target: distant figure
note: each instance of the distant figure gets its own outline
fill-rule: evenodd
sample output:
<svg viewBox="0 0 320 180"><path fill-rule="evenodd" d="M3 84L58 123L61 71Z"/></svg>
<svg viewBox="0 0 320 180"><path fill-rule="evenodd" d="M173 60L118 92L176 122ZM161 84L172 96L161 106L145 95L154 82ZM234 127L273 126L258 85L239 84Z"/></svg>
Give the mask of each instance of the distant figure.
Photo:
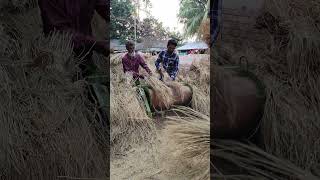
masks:
<svg viewBox="0 0 320 180"><path fill-rule="evenodd" d="M161 62L162 64L163 69L167 72L171 80L174 81L176 78L179 68L179 57L177 53L175 51L177 44L176 40L172 39L168 41L167 46L167 50L161 52L158 57L155 63L155 65L157 70L160 75L160 80L163 80L163 74L162 69L160 65Z"/></svg>
<svg viewBox="0 0 320 180"><path fill-rule="evenodd" d="M129 73L127 72L133 73L133 78L136 80L142 79L145 77L141 75L139 73L139 67L142 66L148 73L151 77L152 73L151 71L145 62L142 56L137 53L135 53L135 43L132 41L128 41L126 44L126 48L128 51L128 52L122 59L123 69L124 73Z"/></svg>
<svg viewBox="0 0 320 180"><path fill-rule="evenodd" d="M92 31L91 22L95 11L105 20L108 25L109 22L107 12L109 9L109 5L108 1L104 0L38 0L39 8L40 8L43 25L43 31L46 36L55 31L66 32L71 33L74 47L74 51L77 56L85 56L85 62L80 65L84 77L90 74L94 71L94 64L92 60L92 53L91 49L108 57L109 51L109 44L106 40L98 41L92 36Z"/></svg>

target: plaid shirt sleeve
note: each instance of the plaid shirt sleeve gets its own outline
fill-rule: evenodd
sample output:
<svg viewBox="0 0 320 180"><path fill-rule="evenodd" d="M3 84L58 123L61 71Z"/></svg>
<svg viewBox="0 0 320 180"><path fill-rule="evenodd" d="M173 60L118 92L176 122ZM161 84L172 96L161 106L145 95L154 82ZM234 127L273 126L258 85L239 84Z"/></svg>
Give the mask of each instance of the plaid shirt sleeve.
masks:
<svg viewBox="0 0 320 180"><path fill-rule="evenodd" d="M175 79L179 70L179 57L180 56L176 55L175 64L174 65L174 69L172 75L171 79L172 78Z"/></svg>
<svg viewBox="0 0 320 180"><path fill-rule="evenodd" d="M161 52L158 57L156 61L155 62L156 69L159 70L160 68L160 64L162 60L162 58L163 52Z"/></svg>

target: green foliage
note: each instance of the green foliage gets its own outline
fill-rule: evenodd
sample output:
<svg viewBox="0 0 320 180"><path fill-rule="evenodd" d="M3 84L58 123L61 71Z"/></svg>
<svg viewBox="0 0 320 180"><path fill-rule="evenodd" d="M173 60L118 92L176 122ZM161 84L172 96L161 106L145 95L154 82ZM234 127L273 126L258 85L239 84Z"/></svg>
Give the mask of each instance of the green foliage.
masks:
<svg viewBox="0 0 320 180"><path fill-rule="evenodd" d="M133 1L125 0L111 0L111 14L110 12L111 19L111 24L110 39L120 39L120 43L130 39L134 39L134 18L135 6ZM142 20L136 20L137 26L137 41L140 42L146 40L165 40L169 38L174 38L180 41L182 40L182 35L176 32L172 32L167 29L169 28L164 27L163 23L154 17L149 15L148 17ZM142 0L144 8L150 8L151 6L150 0Z"/></svg>
<svg viewBox="0 0 320 180"><path fill-rule="evenodd" d="M131 1L127 0L111 0L111 5L110 20L111 18L110 27L110 38L113 39L119 39L122 41L124 41L128 39L133 39L134 37L134 20L133 16L134 10L134 6Z"/></svg>
<svg viewBox="0 0 320 180"><path fill-rule="evenodd" d="M185 36L190 37L197 34L199 30L201 24L206 17L207 17L209 5L210 1L208 0L180 0L180 6L178 16L180 18L180 22L184 24L185 26Z"/></svg>

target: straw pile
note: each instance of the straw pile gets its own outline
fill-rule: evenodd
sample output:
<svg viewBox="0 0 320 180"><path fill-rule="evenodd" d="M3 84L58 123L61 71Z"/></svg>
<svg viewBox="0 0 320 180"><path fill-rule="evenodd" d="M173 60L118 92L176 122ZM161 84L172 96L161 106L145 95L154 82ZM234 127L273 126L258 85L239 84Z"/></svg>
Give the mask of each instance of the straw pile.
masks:
<svg viewBox="0 0 320 180"><path fill-rule="evenodd" d="M161 133L163 137L159 138L162 140L161 149L161 156L166 172L174 179L209 179L210 160L210 125L209 127L210 120L209 116L210 112L210 78L209 69L210 67L208 59L209 59L208 55L193 55L194 59L190 68L181 69L178 76L178 82L185 83L192 87L193 92L191 108L181 107L177 107L173 109L176 115L166 117L167 122L166 127Z"/></svg>
<svg viewBox="0 0 320 180"><path fill-rule="evenodd" d="M137 94L137 89L132 81L132 75L126 75L123 73L122 66L121 62L122 54L114 56L111 56L111 99L110 103L111 125L111 155L115 155L123 153L134 146L142 143L146 143L147 145L151 145L154 141L156 131L154 122L147 115L142 102L139 101Z"/></svg>
<svg viewBox="0 0 320 180"><path fill-rule="evenodd" d="M12 44L22 44L22 46L16 46L7 51L7 56L2 58L0 63L1 85L0 85L2 101L0 109L1 144L0 149L2 155L0 161L1 176L6 178L29 179L56 179L60 176L81 177L85 178L92 177L103 177L107 176L106 168L108 168L107 157L103 152L101 148L106 148L108 138L95 122L95 105L90 103L87 99L86 84L81 81L71 82L71 75L78 70L69 67L74 67L77 60L72 58L72 50L69 37L55 35L46 39L41 36L32 42L32 46L28 46L31 42L27 42L23 39L19 40L15 40L11 39ZM33 67L32 61L39 58L42 66ZM71 66L65 67L66 63ZM95 138L99 137L99 142ZM70 71L65 70L70 68Z"/></svg>
<svg viewBox="0 0 320 180"><path fill-rule="evenodd" d="M194 59L190 67L188 68L184 68L180 70L178 78L181 82L188 84L193 89L192 103L191 105L193 109L206 115L209 116L210 112L210 67L209 56L205 54L200 54L202 55L187 55Z"/></svg>
<svg viewBox="0 0 320 180"><path fill-rule="evenodd" d="M219 171L227 170L228 167L221 167L215 171L214 177L225 177L229 179L257 179L258 177L266 179L319 179L319 132L320 122L318 121L320 96L319 91L319 64L320 35L318 17L320 4L313 1L308 2L279 0L281 1L267 0L265 3L265 11L270 13L276 17L279 16L280 22L277 26L286 27L288 31L287 37L280 37L288 41L285 43L274 40L275 35L278 39L280 33L261 30L264 33L270 35L269 41L265 41L265 47L254 51L250 50L256 44L249 41L248 46L241 53L249 57L253 57L256 61L249 61L254 72L265 83L267 92L267 99L263 121L262 128L264 151L260 150L256 147L239 143L220 141L215 141L215 145L217 149L213 149L213 154L218 158L223 158L229 162L223 162L230 168L232 164L237 167L241 167L239 171L226 173L228 176L219 175ZM218 161L212 163L218 166ZM269 26L274 26L274 24L269 24Z"/></svg>
<svg viewBox="0 0 320 180"><path fill-rule="evenodd" d="M211 153L214 155L213 166L213 170L214 172L211 177L215 179L219 179L224 180L224 179L239 180L243 179L243 180L266 179L270 179L285 180L290 179L305 180L303 179L313 180L320 179L309 171L304 170L289 161L272 155L250 144L233 141L229 141L225 140L222 141L218 140L213 141L214 148L211 149ZM218 167L214 166L217 165Z"/></svg>
<svg viewBox="0 0 320 180"><path fill-rule="evenodd" d="M131 79L125 76L122 69L121 60L123 53L111 56L111 82L112 87L111 98L111 135L112 151L125 153L131 148L138 145L147 147L152 150L154 145L161 152L156 154L152 156L160 156L155 160L157 168L162 168L166 178L179 179L193 179L202 178L208 179L209 175L209 113L210 109L209 100L209 69L208 56L204 56L200 59L208 62L194 62L193 69L184 73L179 73L178 81L170 83L170 86L178 86L178 84L188 83L193 89L192 109L179 107L172 110L179 115L167 117L161 120L157 119L149 119L146 115L145 111L141 104L137 99L137 94L133 89ZM168 86L158 79L158 74L156 73L154 64L156 56L144 58L146 62L153 73L153 76L146 78L144 82L153 88L159 98L168 103L173 100L172 91ZM171 123L161 125L164 129L154 128L156 122L158 127L164 120ZM146 74L142 68L141 74ZM113 162L117 162L117 159L113 158ZM145 171L141 173L149 174ZM201 75L201 81L198 80ZM121 109L121 115L118 113ZM130 159L128 163L134 160ZM162 142L159 145L158 141Z"/></svg>
<svg viewBox="0 0 320 180"><path fill-rule="evenodd" d="M209 60L210 56L208 55L191 55L191 59L192 57L194 60L191 65L188 72L185 74L182 75L186 78L183 80L202 89L206 94L210 94L210 62Z"/></svg>
<svg viewBox="0 0 320 180"><path fill-rule="evenodd" d="M180 115L175 116L171 116L167 117L168 122L166 128L163 133L165 137L165 139L169 139L162 146L168 147L163 149L162 155L167 156L163 159L166 159L168 164L166 168L170 169L172 173L175 173L175 176L179 179L184 179L183 177L190 179L209 179L210 173L210 125L209 127L210 120L209 116L204 115L192 109L184 107L179 107L174 110Z"/></svg>
<svg viewBox="0 0 320 180"><path fill-rule="evenodd" d="M289 160L302 168L309 169L318 166L319 162L319 152L318 140L320 123L317 118L320 112L318 107L320 98L319 89L320 85L319 80L319 67L320 32L317 28L315 9L320 10L320 5L314 3L301 3L297 1L288 2L284 1L272 1L271 6L274 8L281 9L281 11L276 11L282 20L286 22L289 31L288 38L288 43L286 47L281 49L277 44L273 42L273 49L265 49L263 54L259 62L256 72L259 76L264 78L264 82L267 84L268 98L265 116L263 120L264 124L263 128L266 150L271 153ZM271 9L267 5L266 9ZM305 145L300 145L302 141ZM300 9L302 6L304 10Z"/></svg>
<svg viewBox="0 0 320 180"><path fill-rule="evenodd" d="M88 100L87 83L81 80L77 81L77 74L79 70L76 65L81 60L73 57L70 37L66 35L59 35L55 34L46 38L41 35L41 22L37 8L14 13L5 15L11 19L1 19L2 24L0 29L0 92L2 99L0 107L0 128L1 132L0 149L0 176L4 179L59 179L64 177L75 178L104 178L108 176L108 149L109 134L97 122L99 118L96 111L97 107Z"/></svg>

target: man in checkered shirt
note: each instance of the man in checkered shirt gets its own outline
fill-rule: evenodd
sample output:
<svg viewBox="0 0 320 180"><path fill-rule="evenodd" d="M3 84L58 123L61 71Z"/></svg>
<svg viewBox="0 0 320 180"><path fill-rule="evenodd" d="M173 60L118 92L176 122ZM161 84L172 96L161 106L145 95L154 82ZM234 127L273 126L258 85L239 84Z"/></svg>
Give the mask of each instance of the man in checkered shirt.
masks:
<svg viewBox="0 0 320 180"><path fill-rule="evenodd" d="M158 57L155 63L156 68L160 75L160 80L163 80L163 75L162 68L163 68L165 72L169 75L170 79L170 80L174 81L176 78L177 74L179 70L179 57L177 53L175 51L177 44L176 40L172 39L168 41L167 46L167 50L161 52ZM162 67L161 69L160 63L162 63Z"/></svg>

